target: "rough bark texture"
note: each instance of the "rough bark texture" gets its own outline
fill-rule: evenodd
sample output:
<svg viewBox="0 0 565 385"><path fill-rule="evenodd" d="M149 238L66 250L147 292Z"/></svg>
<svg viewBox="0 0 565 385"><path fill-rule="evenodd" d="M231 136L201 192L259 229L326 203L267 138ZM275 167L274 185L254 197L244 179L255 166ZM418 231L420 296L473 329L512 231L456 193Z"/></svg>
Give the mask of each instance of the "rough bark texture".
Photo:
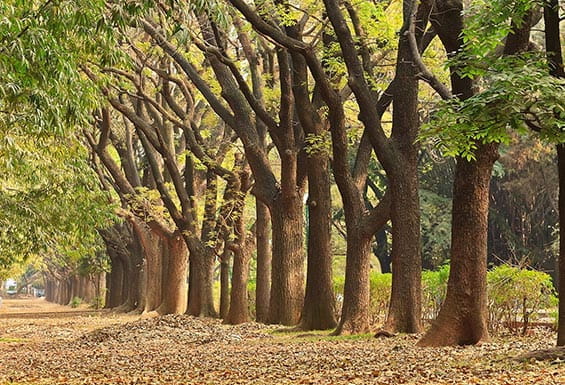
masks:
<svg viewBox="0 0 565 385"><path fill-rule="evenodd" d="M256 287L256 320L259 322L268 322L271 281L271 265L272 257L270 239L270 214L267 206L256 198L256 234L257 256Z"/></svg>
<svg viewBox="0 0 565 385"><path fill-rule="evenodd" d="M162 300L162 284L161 280L162 276L162 260L163 246L162 241L160 236L146 224L137 219L133 219L132 223L142 246L144 251L145 261L144 265L146 278L145 283L145 307L141 310L144 312L149 312L158 308Z"/></svg>
<svg viewBox="0 0 565 385"><path fill-rule="evenodd" d="M392 287L390 305L385 327L389 332L416 333L421 330L421 252L419 191L418 174L418 154L417 135L419 127L418 106L418 81L412 61L412 55L407 36L401 32L396 70L393 106L393 125L392 140L397 151L398 165L387 171L392 200L391 207L392 235Z"/></svg>
<svg viewBox="0 0 565 385"><path fill-rule="evenodd" d="M156 309L159 314L181 314L185 312L187 304L187 280L186 282L188 263L188 250L185 242L181 235L177 233L165 240L169 254L168 261L168 266L166 276L164 277L162 299L160 306Z"/></svg>
<svg viewBox="0 0 565 385"><path fill-rule="evenodd" d="M476 161L469 161L459 158L456 166L453 195L451 265L446 298L436 321L419 343L422 346L435 346L472 344L488 339L486 279L487 265L487 240L489 189L492 167L498 156L498 145L494 144L478 145L476 153Z"/></svg>
<svg viewBox="0 0 565 385"><path fill-rule="evenodd" d="M335 299L332 278L331 223L331 203L329 162L325 154L312 154L308 159L308 179L309 183L308 192L309 196L307 204L309 212L307 247L307 269L306 290L300 325L303 330L320 330L331 329L337 326L335 311Z"/></svg>
<svg viewBox="0 0 565 385"><path fill-rule="evenodd" d="M348 231L347 253L346 276L344 291L344 297L340 323L334 332L335 335L346 334L357 334L369 332L369 317L368 308L370 301L370 290L369 277L370 265L369 261L370 245L370 237L356 237L354 232Z"/></svg>
<svg viewBox="0 0 565 385"><path fill-rule="evenodd" d="M287 325L295 325L299 322L304 298L304 265L303 242L303 217L301 197L297 194L293 197L285 199L281 195L271 209L273 248L270 303L269 308L269 322Z"/></svg>
<svg viewBox="0 0 565 385"><path fill-rule="evenodd" d="M224 319L227 315L229 310L230 298L230 263L232 256L232 252L228 248L224 248L224 250L220 259L220 318Z"/></svg>
<svg viewBox="0 0 565 385"><path fill-rule="evenodd" d="M437 319L427 333L418 343L422 346L433 346L473 344L489 339L487 324L487 295L486 286L489 188L493 165L498 157L498 145L494 143L478 144L475 153L476 161L468 161L458 157L455 171L452 216L452 235L450 272L446 297ZM456 52L462 46L461 35L463 24L461 12L463 7L460 1L438 2L438 11L431 19L448 53ZM523 51L528 45L533 12L528 12L519 28L513 23L513 33L509 34L505 43L503 55L511 55ZM451 74L453 94L463 99L473 96L473 83L468 79L460 77L452 67Z"/></svg>

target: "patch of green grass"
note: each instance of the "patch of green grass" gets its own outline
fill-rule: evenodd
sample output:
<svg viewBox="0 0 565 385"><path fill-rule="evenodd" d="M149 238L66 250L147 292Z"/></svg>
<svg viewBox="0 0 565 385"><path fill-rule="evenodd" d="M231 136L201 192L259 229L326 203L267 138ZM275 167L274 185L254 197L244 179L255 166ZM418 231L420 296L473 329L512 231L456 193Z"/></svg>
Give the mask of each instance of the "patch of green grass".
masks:
<svg viewBox="0 0 565 385"><path fill-rule="evenodd" d="M24 338L20 338L4 337L0 337L0 343L4 342L7 343L20 343L27 342L28 340Z"/></svg>
<svg viewBox="0 0 565 385"><path fill-rule="evenodd" d="M369 333L365 334L333 336L331 334L332 330L326 330L308 331L298 330L294 328L282 328L269 331L268 333L274 336L279 341L292 343L299 342L333 341L347 341L368 340L372 338L373 334Z"/></svg>

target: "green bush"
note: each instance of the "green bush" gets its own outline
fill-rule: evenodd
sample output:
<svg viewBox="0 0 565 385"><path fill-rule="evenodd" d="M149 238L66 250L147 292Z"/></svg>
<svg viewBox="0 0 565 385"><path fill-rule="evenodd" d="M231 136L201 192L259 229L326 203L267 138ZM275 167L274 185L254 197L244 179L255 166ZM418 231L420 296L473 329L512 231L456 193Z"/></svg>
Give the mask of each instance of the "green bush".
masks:
<svg viewBox="0 0 565 385"><path fill-rule="evenodd" d="M557 301L550 276L543 272L521 269L502 264L487 273L488 289L489 326L494 333L503 328L508 328L512 331L526 333L529 322L535 320L540 309L556 307ZM443 265L436 271L422 271L422 318L426 320L432 320L436 318L445 298L449 273L449 265ZM369 315L373 324L378 324L384 322L389 306L392 280L392 275L375 272L370 273L370 302ZM340 317L343 300L344 276L339 276L334 279L334 288L336 295L336 316Z"/></svg>
<svg viewBox="0 0 565 385"><path fill-rule="evenodd" d="M105 301L105 297L101 295L102 296L97 296L93 298L91 303L91 307L95 309L100 309L104 307Z"/></svg>
<svg viewBox="0 0 565 385"><path fill-rule="evenodd" d="M253 279L249 279L247 283L248 303L249 314L252 320L256 318L256 281L253 277Z"/></svg>
<svg viewBox="0 0 565 385"><path fill-rule="evenodd" d="M384 274L372 271L370 274L370 315L373 324L381 322L384 322L388 311L390 299L392 283L392 274L388 273Z"/></svg>
<svg viewBox="0 0 565 385"><path fill-rule="evenodd" d="M82 302L82 299L79 297L73 297L69 303L69 306L73 308L77 308Z"/></svg>
<svg viewBox="0 0 565 385"><path fill-rule="evenodd" d="M529 322L535 320L538 311L545 308L556 306L557 300L550 276L543 272L516 268L508 265L501 265L488 272L487 279L488 286L489 326L495 332L505 326L514 332L526 333Z"/></svg>
<svg viewBox="0 0 565 385"><path fill-rule="evenodd" d="M370 303L369 314L372 323L383 322L386 316L389 305L392 281L392 275L388 273L384 274L373 271L370 274ZM338 319L341 314L341 309L343 302L343 296L345 279L344 276L339 276L334 279L334 291L336 295L336 315Z"/></svg>
<svg viewBox="0 0 565 385"><path fill-rule="evenodd" d="M445 297L447 288L447 283L449 275L449 265L443 265L436 271L422 271L422 316L424 319L431 320L436 319Z"/></svg>

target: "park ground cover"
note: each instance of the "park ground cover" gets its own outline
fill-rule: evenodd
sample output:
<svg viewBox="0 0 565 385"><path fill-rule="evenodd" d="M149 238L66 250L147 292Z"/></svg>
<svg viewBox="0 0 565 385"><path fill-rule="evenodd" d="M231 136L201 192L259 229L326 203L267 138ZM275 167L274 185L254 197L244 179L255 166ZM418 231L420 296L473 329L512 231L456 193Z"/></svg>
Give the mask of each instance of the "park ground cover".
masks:
<svg viewBox="0 0 565 385"><path fill-rule="evenodd" d="M377 339L369 335L342 337L329 337L327 332L303 333L252 323L235 326L224 325L218 320L175 315L153 318L90 310L83 308L73 309L47 303L42 300L7 300L0 312L0 384L339 384L565 384L565 366L560 358L541 360L516 360L518 356L530 351L550 348L554 343L554 333L545 329L535 330L528 336L500 336L478 346L463 347L421 348L414 346L419 336L403 335L392 338Z"/></svg>

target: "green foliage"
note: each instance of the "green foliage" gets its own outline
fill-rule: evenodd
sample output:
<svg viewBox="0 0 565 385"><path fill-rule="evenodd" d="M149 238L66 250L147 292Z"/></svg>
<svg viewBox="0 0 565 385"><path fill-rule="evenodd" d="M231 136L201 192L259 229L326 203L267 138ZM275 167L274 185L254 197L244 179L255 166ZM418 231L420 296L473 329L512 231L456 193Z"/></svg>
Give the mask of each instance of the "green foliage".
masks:
<svg viewBox="0 0 565 385"><path fill-rule="evenodd" d="M331 153L331 139L328 131L320 135L308 134L305 139L305 151L309 156L314 155L322 155L329 156Z"/></svg>
<svg viewBox="0 0 565 385"><path fill-rule="evenodd" d="M451 200L428 190L420 189L421 226L422 242L422 253L425 264L430 268L436 268L448 259L449 255L451 240Z"/></svg>
<svg viewBox="0 0 565 385"><path fill-rule="evenodd" d="M79 307L82 303L82 299L79 297L73 297L69 303L69 305L71 308L75 308Z"/></svg>
<svg viewBox="0 0 565 385"><path fill-rule="evenodd" d="M449 276L450 266L447 264L442 266L436 271L422 271L422 301L423 319L435 319L439 313L442 304L445 298L447 287L447 283Z"/></svg>
<svg viewBox="0 0 565 385"><path fill-rule="evenodd" d="M490 271L487 275L489 299L489 325L494 330L498 330L505 326L516 333L518 329L517 322L523 322L522 333L527 331L528 323L534 320L537 315L537 311L546 308L556 306L557 300L550 276L543 272L518 268L507 265L501 265Z"/></svg>
<svg viewBox="0 0 565 385"><path fill-rule="evenodd" d="M531 129L538 131L544 140L560 143L565 141L565 80L549 76L546 62L529 55L500 58L484 74L483 85L485 90L468 99L463 101L456 98L442 102L430 121L423 128L423 137L437 136L444 147L444 153L449 156L461 156L467 159L473 159L477 143L510 143L513 130L525 135Z"/></svg>
<svg viewBox="0 0 565 385"><path fill-rule="evenodd" d="M555 143L562 143L565 139L563 129L565 125L565 81L549 75L547 61L537 54L526 54L501 56L500 49L501 42L516 28L520 27L529 11L542 2L533 0L505 0L485 1L473 1L466 11L466 26L462 35L464 43L463 49L448 63L449 67L454 68L461 76L479 80L480 92L465 101L454 98L440 103L429 122L423 127L422 138L436 137L440 139L445 154L449 156L461 156L469 160L474 159L474 153L479 143L510 143L511 133L516 130L523 135L531 129L538 131L543 139Z"/></svg>
<svg viewBox="0 0 565 385"><path fill-rule="evenodd" d="M105 301L105 296L103 295L98 296L94 297L91 303L91 306L95 309L101 309L104 307Z"/></svg>
<svg viewBox="0 0 565 385"><path fill-rule="evenodd" d="M383 322L386 316L388 310L392 286L392 274L388 273L384 274L376 272L371 272L370 277L370 313L374 323L379 321Z"/></svg>

